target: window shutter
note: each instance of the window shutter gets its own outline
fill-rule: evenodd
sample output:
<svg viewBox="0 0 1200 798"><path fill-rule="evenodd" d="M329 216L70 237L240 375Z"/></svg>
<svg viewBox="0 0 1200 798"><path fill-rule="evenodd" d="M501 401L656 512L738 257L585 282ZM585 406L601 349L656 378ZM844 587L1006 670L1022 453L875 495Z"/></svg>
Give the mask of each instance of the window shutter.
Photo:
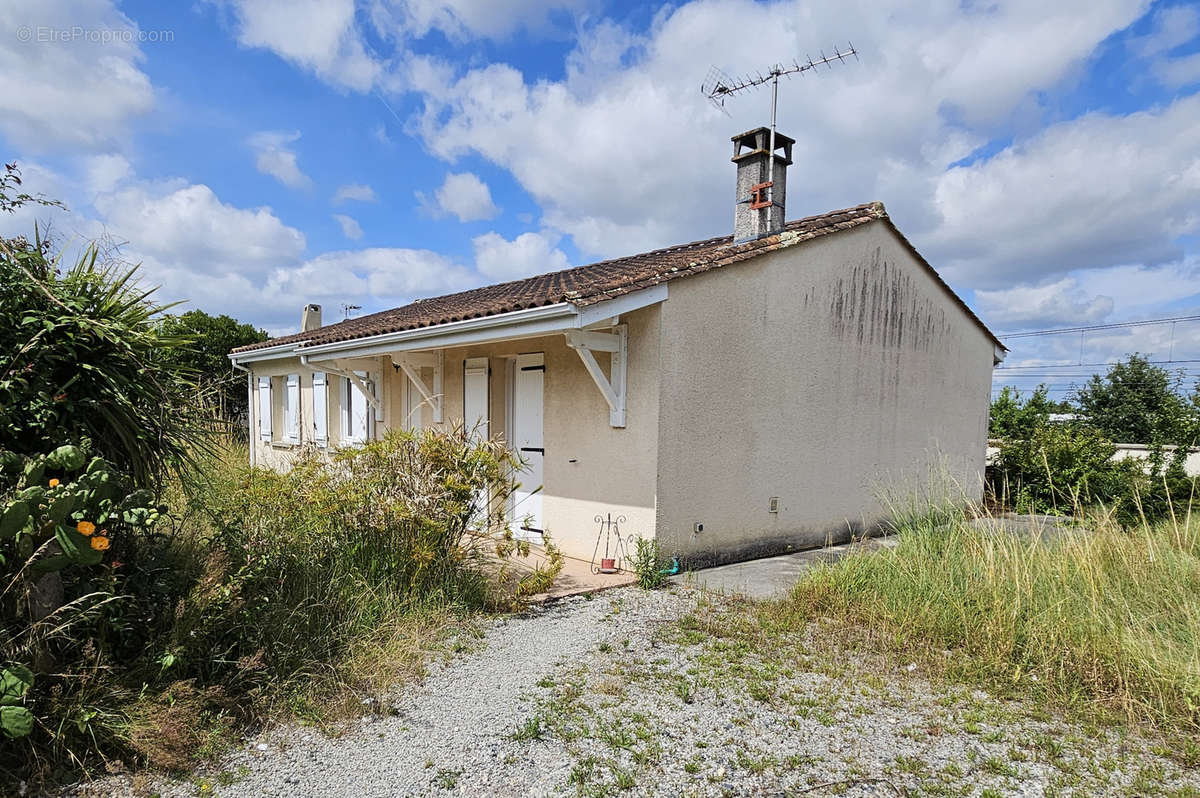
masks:
<svg viewBox="0 0 1200 798"><path fill-rule="evenodd" d="M348 378L342 378L342 423L343 441L347 443L363 443L373 435L373 412L363 392ZM366 384L369 390L373 390L371 383L367 381L368 373L355 371L355 375Z"/></svg>
<svg viewBox="0 0 1200 798"><path fill-rule="evenodd" d="M299 443L300 438L299 421L300 387L298 374L289 374L286 378L285 401L284 413L285 419L285 433L289 443Z"/></svg>
<svg viewBox="0 0 1200 798"><path fill-rule="evenodd" d="M363 442L367 440L369 429L369 406L364 395L357 385L351 384L352 404L352 424L351 437L356 442ZM358 371L354 373L361 379L365 381L367 374Z"/></svg>
<svg viewBox="0 0 1200 798"><path fill-rule="evenodd" d="M328 441L327 392L326 374L322 372L313 372L313 390L314 440L320 445L326 445Z"/></svg>
<svg viewBox="0 0 1200 798"><path fill-rule="evenodd" d="M271 405L271 381L269 377L259 377L258 382L258 422L260 439L270 442L272 434Z"/></svg>

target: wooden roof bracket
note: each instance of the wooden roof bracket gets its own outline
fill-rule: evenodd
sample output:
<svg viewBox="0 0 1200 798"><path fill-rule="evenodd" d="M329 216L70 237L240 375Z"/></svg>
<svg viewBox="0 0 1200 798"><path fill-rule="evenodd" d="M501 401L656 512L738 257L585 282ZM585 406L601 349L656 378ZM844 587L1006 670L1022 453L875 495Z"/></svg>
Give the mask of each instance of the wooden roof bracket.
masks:
<svg viewBox="0 0 1200 798"><path fill-rule="evenodd" d="M443 423L443 376L444 354L441 349L435 352L413 353L407 351L391 354L393 364L401 369L432 409L434 423ZM427 385L418 370L425 367L433 368L433 381L432 386Z"/></svg>
<svg viewBox="0 0 1200 798"><path fill-rule="evenodd" d="M576 351L586 369L610 408L610 426L623 429L626 425L626 387L628 344L627 324L613 326L611 333L597 332L585 330L572 330L565 333L567 346ZM596 351L610 353L609 376L605 376L594 355Z"/></svg>
<svg viewBox="0 0 1200 798"><path fill-rule="evenodd" d="M300 358L301 364L312 371L319 371L349 379L360 391L377 414L382 414L382 403L376 391L366 384L353 368L344 368L345 364L337 361L329 361L316 364L310 363L306 355L302 354Z"/></svg>

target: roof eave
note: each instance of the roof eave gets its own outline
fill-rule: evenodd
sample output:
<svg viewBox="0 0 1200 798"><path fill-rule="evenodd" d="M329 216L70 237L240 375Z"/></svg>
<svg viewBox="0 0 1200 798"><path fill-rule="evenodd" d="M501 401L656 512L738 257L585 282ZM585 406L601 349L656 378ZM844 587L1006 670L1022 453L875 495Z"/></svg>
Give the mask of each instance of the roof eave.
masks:
<svg viewBox="0 0 1200 798"><path fill-rule="evenodd" d="M303 355L310 363L353 357L372 357L395 352L429 350L534 337L585 328L667 299L668 291L666 284L660 284L591 304L565 302L441 324L318 344L304 341L228 355L235 364Z"/></svg>

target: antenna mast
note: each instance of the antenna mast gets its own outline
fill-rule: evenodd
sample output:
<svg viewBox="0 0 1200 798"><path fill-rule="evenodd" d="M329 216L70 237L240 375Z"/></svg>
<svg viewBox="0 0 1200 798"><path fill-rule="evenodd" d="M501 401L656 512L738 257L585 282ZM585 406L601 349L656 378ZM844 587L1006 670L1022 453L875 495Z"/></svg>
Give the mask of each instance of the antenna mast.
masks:
<svg viewBox="0 0 1200 798"><path fill-rule="evenodd" d="M842 51L836 46L832 55L827 56L822 52L820 58L815 60L810 57L804 62L794 60L790 65L774 64L765 75L759 72L738 78L731 78L715 66L711 67L707 76L701 87L701 91L713 105L724 112L724 102L727 97L752 90L770 82L772 93L770 132L770 151L768 161L768 197L770 206L774 206L774 193L773 186L778 89L779 77L805 73L823 65L832 68L833 61L842 62L849 56L859 57L852 44L848 44L848 50Z"/></svg>

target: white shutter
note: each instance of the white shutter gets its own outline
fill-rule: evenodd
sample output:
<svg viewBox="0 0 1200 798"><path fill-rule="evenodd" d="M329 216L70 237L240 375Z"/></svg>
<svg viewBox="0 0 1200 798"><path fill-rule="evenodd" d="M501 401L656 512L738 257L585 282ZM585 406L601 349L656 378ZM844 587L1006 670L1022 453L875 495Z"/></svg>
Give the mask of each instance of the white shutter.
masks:
<svg viewBox="0 0 1200 798"><path fill-rule="evenodd" d="M271 381L269 377L258 377L258 422L260 439L270 442L272 434L271 409Z"/></svg>
<svg viewBox="0 0 1200 798"><path fill-rule="evenodd" d="M328 440L327 395L326 375L322 372L313 372L313 412L314 420L313 424L314 440L320 445L325 446Z"/></svg>
<svg viewBox="0 0 1200 798"><path fill-rule="evenodd" d="M464 423L466 430L479 440L487 440L489 436L489 363L487 357L481 358L469 358L464 361L464 370L463 391Z"/></svg>
<svg viewBox="0 0 1200 798"><path fill-rule="evenodd" d="M362 443L370 437L371 428L371 412L365 396L359 388L348 378L342 378L342 431L343 441L347 443ZM365 381L367 373L355 371L356 376Z"/></svg>
<svg viewBox="0 0 1200 798"><path fill-rule="evenodd" d="M352 413L351 420L352 425L351 432L351 438L356 442L365 442L369 436L369 405L365 396L356 385L351 384L351 393L352 397L351 404ZM367 373L355 371L356 375L365 382Z"/></svg>
<svg viewBox="0 0 1200 798"><path fill-rule="evenodd" d="M298 374L289 374L286 378L286 386L284 396L285 405L284 406L285 435L289 443L299 443L300 437L299 409L300 399L300 379Z"/></svg>

